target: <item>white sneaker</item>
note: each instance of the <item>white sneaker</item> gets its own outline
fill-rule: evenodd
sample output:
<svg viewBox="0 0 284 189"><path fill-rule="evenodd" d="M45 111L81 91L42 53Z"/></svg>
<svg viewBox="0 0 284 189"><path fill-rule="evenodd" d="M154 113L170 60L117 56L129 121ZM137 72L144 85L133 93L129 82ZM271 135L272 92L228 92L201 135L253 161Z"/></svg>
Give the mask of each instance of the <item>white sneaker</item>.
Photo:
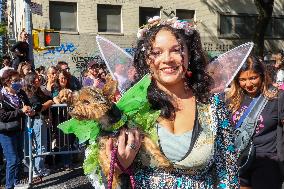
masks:
<svg viewBox="0 0 284 189"><path fill-rule="evenodd" d="M42 170L38 172L39 171L34 171L33 174L33 178L41 177L45 177L51 174L49 173L52 172L48 169L44 169Z"/></svg>
<svg viewBox="0 0 284 189"><path fill-rule="evenodd" d="M42 176L37 172L33 171L33 178L36 178Z"/></svg>
<svg viewBox="0 0 284 189"><path fill-rule="evenodd" d="M40 171L40 175L44 177L50 175L50 171L51 173L50 169L42 169L44 170Z"/></svg>

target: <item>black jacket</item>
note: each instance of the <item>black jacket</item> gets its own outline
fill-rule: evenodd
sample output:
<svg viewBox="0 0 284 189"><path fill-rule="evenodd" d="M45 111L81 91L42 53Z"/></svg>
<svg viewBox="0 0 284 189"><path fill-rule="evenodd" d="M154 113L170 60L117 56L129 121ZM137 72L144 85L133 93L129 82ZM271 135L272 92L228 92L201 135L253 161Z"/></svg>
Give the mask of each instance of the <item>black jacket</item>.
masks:
<svg viewBox="0 0 284 189"><path fill-rule="evenodd" d="M24 126L20 124L24 124L24 122L23 118L25 117L25 113L21 110L22 106L22 104L30 106L30 103L28 98L26 94L22 89L17 95L19 96L21 100L20 107L14 107L7 98L0 93L0 133L9 133L18 132L22 130L23 130ZM19 126L17 129L9 130L4 129L7 128L15 124L18 124Z"/></svg>

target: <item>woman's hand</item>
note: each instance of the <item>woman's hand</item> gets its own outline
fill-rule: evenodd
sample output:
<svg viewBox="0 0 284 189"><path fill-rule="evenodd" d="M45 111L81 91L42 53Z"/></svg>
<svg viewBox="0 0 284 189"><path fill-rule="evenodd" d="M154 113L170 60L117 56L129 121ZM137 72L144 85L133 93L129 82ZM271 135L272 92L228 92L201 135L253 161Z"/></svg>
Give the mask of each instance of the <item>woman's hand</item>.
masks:
<svg viewBox="0 0 284 189"><path fill-rule="evenodd" d="M98 87L98 86L100 82L99 78L95 78L93 81L93 87Z"/></svg>
<svg viewBox="0 0 284 189"><path fill-rule="evenodd" d="M35 115L35 111L29 106L24 105L22 109L23 112L28 116L34 116Z"/></svg>
<svg viewBox="0 0 284 189"><path fill-rule="evenodd" d="M22 109L21 109L23 113L27 114L27 113L31 112L32 108L29 106L24 105Z"/></svg>
<svg viewBox="0 0 284 189"><path fill-rule="evenodd" d="M118 160L124 169L127 169L133 162L138 152L141 145L142 136L138 130L136 129L131 129L125 130L127 129L123 129L120 131L120 135L118 137L118 151L117 156ZM111 154L111 150L113 145L112 140L110 138L107 146L107 150L108 154Z"/></svg>
<svg viewBox="0 0 284 189"><path fill-rule="evenodd" d="M53 80L54 79L49 79L49 81L47 83L46 88L48 91L52 91L52 89L55 84Z"/></svg>
<svg viewBox="0 0 284 189"><path fill-rule="evenodd" d="M53 98L53 102L56 104L60 104L60 98L59 100L58 96L57 96Z"/></svg>
<svg viewBox="0 0 284 189"><path fill-rule="evenodd" d="M28 116L34 116L35 115L35 111L33 109L26 114Z"/></svg>

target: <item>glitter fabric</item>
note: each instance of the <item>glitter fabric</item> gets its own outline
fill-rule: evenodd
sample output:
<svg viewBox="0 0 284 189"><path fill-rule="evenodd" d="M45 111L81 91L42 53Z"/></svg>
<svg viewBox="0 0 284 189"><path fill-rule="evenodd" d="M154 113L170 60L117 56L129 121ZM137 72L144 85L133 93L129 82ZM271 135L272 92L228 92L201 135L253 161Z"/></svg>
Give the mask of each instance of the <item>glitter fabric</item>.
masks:
<svg viewBox="0 0 284 189"><path fill-rule="evenodd" d="M154 189L161 188L165 189L180 188L196 188L200 189L207 188L239 188L238 175L238 169L236 163L236 156L233 144L233 131L229 120L227 119L228 115L223 102L221 102L218 95L216 95L211 98L209 104L198 103L198 119L202 128L201 132L196 140L193 148L186 158L179 162L175 162L173 169L168 170L155 166L155 164L150 164L146 165L142 162L153 162L151 161L144 161L140 158L140 162L136 162L135 176L136 186L137 188Z"/></svg>

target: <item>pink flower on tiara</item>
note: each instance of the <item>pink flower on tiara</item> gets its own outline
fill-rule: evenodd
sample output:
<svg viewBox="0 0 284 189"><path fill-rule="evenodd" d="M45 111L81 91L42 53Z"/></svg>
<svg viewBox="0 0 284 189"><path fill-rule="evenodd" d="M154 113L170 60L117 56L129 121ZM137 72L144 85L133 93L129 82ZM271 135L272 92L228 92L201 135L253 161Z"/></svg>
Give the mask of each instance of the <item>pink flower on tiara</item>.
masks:
<svg viewBox="0 0 284 189"><path fill-rule="evenodd" d="M174 28L179 29L183 29L187 34L191 31L195 29L195 28L194 24L188 22L183 20L178 20L178 18L176 17L174 17L163 22L159 16L154 16L154 17L149 19L147 24L140 27L138 30L137 36L138 40L142 39L151 28L158 25L168 25Z"/></svg>
<svg viewBox="0 0 284 189"><path fill-rule="evenodd" d="M178 17L174 17L165 21L165 24L172 25L176 22L178 21Z"/></svg>
<svg viewBox="0 0 284 189"><path fill-rule="evenodd" d="M139 27L137 34L137 38L140 39L144 36L148 29L146 28L140 29Z"/></svg>
<svg viewBox="0 0 284 189"><path fill-rule="evenodd" d="M148 19L148 24L155 24L153 23L158 22L162 19L158 16L154 16L153 18Z"/></svg>

